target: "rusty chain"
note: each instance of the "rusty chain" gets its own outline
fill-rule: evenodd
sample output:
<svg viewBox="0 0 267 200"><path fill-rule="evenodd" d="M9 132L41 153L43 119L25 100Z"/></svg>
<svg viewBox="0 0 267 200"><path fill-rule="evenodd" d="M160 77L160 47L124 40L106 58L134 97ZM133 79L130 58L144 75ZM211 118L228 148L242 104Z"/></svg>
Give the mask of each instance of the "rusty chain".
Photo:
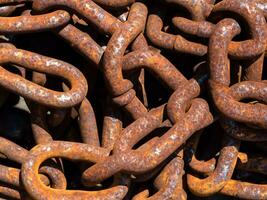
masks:
<svg viewBox="0 0 267 200"><path fill-rule="evenodd" d="M0 0L0 172L0 199L73 200L73 199L112 200L129 199L133 200L208 199L267 199L267 70L265 63L267 44L267 0L160 0L152 2L141 0Z"/></svg>

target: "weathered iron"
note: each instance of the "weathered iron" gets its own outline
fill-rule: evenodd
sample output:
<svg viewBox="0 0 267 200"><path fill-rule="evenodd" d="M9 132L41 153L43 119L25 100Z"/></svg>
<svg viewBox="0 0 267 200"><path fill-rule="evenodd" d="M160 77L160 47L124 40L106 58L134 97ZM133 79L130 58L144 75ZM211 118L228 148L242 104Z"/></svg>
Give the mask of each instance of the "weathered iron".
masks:
<svg viewBox="0 0 267 200"><path fill-rule="evenodd" d="M267 79L265 62L267 42L267 0L193 0L164 0L151 2L147 1L121 0L0 0L0 177L0 198L9 199L34 199L38 200L67 199L116 200L125 199L141 200L198 199L202 197L216 200L219 194L224 199L228 196L245 199L267 199L266 165L267 117ZM21 110L17 114L14 109Z"/></svg>

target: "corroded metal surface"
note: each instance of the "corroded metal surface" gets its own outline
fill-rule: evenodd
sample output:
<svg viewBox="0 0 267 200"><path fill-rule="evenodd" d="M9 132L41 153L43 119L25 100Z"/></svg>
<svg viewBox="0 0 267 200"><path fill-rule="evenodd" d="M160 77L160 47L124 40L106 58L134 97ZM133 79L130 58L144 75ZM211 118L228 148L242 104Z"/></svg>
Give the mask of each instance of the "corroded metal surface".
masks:
<svg viewBox="0 0 267 200"><path fill-rule="evenodd" d="M0 0L0 177L0 198L11 199L61 200L66 199L116 200L225 199L231 198L254 199L267 199L267 164L266 159L267 125L267 76L265 63L267 40L267 0L168 0L154 1L116 0Z"/></svg>

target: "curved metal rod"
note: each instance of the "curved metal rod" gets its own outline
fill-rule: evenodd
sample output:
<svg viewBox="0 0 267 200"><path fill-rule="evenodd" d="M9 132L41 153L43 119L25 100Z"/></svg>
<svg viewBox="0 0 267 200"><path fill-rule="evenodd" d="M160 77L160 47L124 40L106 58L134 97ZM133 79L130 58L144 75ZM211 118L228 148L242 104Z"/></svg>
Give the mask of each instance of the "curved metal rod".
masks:
<svg viewBox="0 0 267 200"><path fill-rule="evenodd" d="M146 190L138 194L133 197L133 200L166 200L173 199L186 200L187 196L184 190L183 191L182 177L184 174L184 169L183 171L184 164L182 158L178 157L177 157L168 163L155 180L154 184L158 190L156 193L149 197L149 192L150 191Z"/></svg>
<svg viewBox="0 0 267 200"><path fill-rule="evenodd" d="M22 164L28 160L29 156L29 151L8 140L4 138L0 137L1 146L0 147L0 151L1 155L8 159L16 162ZM50 184L51 186L55 186L56 188L65 189L66 187L66 179L63 173L59 170L53 167L47 166L43 166L45 167L40 168L40 173L48 175L50 182L51 180ZM47 179L41 178L43 175L38 174L42 180L46 180Z"/></svg>
<svg viewBox="0 0 267 200"><path fill-rule="evenodd" d="M185 0L165 0L165 2L170 3L174 3L181 6L185 8L190 12L191 16L194 21L200 21L205 20L206 17L209 16L210 13L213 7L213 5L210 1L206 0L191 1Z"/></svg>
<svg viewBox="0 0 267 200"><path fill-rule="evenodd" d="M94 162L98 162L102 160L108 156L109 152L105 149L85 144L79 143L68 142L60 141L55 141L42 145L38 145L33 148L30 152L30 154L26 162L23 163L21 171L21 175L23 183L27 191L31 196L33 198L42 200L49 199L63 199L70 200L79 197L80 199L103 200L112 200L123 199L127 191L127 187L123 186L119 186L104 190L100 191L92 191L70 190L53 189L49 188L43 184L40 180L38 176L38 169L42 162L49 158L60 157L72 160L80 160Z"/></svg>
<svg viewBox="0 0 267 200"><path fill-rule="evenodd" d="M163 32L162 30L163 26L163 23L160 17L152 14L153 15L149 15L147 23L146 32L147 35L150 40L154 45L168 49L173 50L177 50L175 51L201 56L205 55L207 52L207 46L186 40L186 39L179 35L175 35Z"/></svg>
<svg viewBox="0 0 267 200"><path fill-rule="evenodd" d="M235 180L229 180L225 186L224 186L220 192L220 193L225 195L232 196L243 199L255 200L262 199L267 199L267 184L257 184L245 182L243 182Z"/></svg>
<svg viewBox="0 0 267 200"><path fill-rule="evenodd" d="M65 62L55 59L51 58L27 51L14 48L4 47L0 49L0 64L12 63L17 64L26 68L36 71L62 77L70 83L71 87L69 91L65 92L61 92L50 90L38 85L8 71L1 67L0 68L0 85L5 88L18 94L26 98L39 103L45 105L49 107L62 108L70 107L76 105L81 102L84 98L87 92L87 82L84 76L78 69L71 65Z"/></svg>
<svg viewBox="0 0 267 200"><path fill-rule="evenodd" d="M95 3L91 0L82 0L84 1L76 0L56 0L58 1L50 0L35 0L37 1L33 1L33 6L32 4L33 9L37 11L41 11L46 10L52 8L62 7L68 8L74 11L80 16L84 18L90 23L96 26L101 32L106 33L112 34L113 33L120 27L121 23L121 21L100 7Z"/></svg>
<svg viewBox="0 0 267 200"><path fill-rule="evenodd" d="M39 32L54 29L65 25L69 22L70 18L70 16L68 12L60 10L49 13L38 15L26 15L11 17L0 17L0 33L3 34L19 34L26 33Z"/></svg>
<svg viewBox="0 0 267 200"><path fill-rule="evenodd" d="M238 150L233 146L227 146L229 147L225 147L221 150L219 159L216 168L212 174L206 178L202 179L200 179L192 175L188 174L187 177L187 184L191 192L198 196L204 197L209 196L216 193L222 189L231 177L233 173L236 163L238 155Z"/></svg>
<svg viewBox="0 0 267 200"><path fill-rule="evenodd" d="M112 155L108 157L104 160L94 165L88 169L83 173L82 180L85 185L90 185L98 183L107 178L122 170L130 173L137 174L143 173L150 170L154 168L158 165L164 160L171 154L182 144L196 131L208 125L212 121L212 117L209 111L207 103L201 99L194 99L190 108L185 117L178 122L168 131L164 135L159 138L156 137L137 149L124 152ZM189 127L188 123L192 121L195 121Z"/></svg>

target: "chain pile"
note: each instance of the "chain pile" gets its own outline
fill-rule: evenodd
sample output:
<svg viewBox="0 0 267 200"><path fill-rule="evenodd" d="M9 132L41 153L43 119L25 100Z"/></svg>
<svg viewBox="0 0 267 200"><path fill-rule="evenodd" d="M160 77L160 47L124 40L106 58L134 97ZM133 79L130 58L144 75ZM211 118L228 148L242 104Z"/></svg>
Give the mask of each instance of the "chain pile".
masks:
<svg viewBox="0 0 267 200"><path fill-rule="evenodd" d="M126 199L132 200L209 199L267 199L267 104L267 71L265 63L265 50L267 46L267 0L156 0L152 1L116 0L0 0L0 65L0 197L6 199L66 200L81 199L115 200Z"/></svg>

